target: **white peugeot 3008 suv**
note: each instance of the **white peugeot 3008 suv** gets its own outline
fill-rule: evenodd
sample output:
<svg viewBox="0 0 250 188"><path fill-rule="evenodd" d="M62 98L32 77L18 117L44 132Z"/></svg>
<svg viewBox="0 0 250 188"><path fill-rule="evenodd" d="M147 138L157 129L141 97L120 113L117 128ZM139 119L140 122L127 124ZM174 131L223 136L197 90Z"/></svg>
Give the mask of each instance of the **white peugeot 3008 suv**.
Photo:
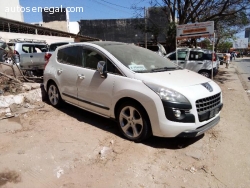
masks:
<svg viewBox="0 0 250 188"><path fill-rule="evenodd" d="M143 140L152 135L163 137L194 137L200 135L217 124L220 119L219 115L222 108L222 95L220 87L212 80L196 73L179 67L170 61L149 50L130 44L116 42L99 41L95 42L81 43L70 44L57 48L51 57L44 71L44 86L50 102L53 106L58 107L64 101L81 108L108 118L112 118L116 120L122 133L127 139L138 142Z"/></svg>

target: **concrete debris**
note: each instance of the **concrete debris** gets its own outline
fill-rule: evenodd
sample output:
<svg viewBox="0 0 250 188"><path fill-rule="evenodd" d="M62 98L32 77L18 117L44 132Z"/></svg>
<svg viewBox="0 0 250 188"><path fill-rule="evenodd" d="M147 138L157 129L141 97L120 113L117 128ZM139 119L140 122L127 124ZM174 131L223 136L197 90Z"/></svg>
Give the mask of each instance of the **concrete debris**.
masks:
<svg viewBox="0 0 250 188"><path fill-rule="evenodd" d="M53 171L56 171L56 175L58 179L59 178L62 177L60 176L64 174L64 171L60 166L58 167Z"/></svg>
<svg viewBox="0 0 250 188"><path fill-rule="evenodd" d="M31 86L26 84L23 85L23 90L26 91L30 91L31 90Z"/></svg>
<svg viewBox="0 0 250 188"><path fill-rule="evenodd" d="M6 108L10 106L10 105L14 103L17 104L22 104L24 101L24 96L20 95L15 95L17 96L11 95L7 96L0 96L0 108Z"/></svg>
<svg viewBox="0 0 250 188"><path fill-rule="evenodd" d="M7 118L15 116L11 113L6 113L5 115Z"/></svg>
<svg viewBox="0 0 250 188"><path fill-rule="evenodd" d="M103 159L107 157L107 156L113 152L113 149L112 149L108 147L103 147L101 151L99 153L101 157L101 159Z"/></svg>
<svg viewBox="0 0 250 188"><path fill-rule="evenodd" d="M197 173L197 169L195 169L195 167L192 167L188 170L192 173L195 174L196 171Z"/></svg>
<svg viewBox="0 0 250 188"><path fill-rule="evenodd" d="M38 89L32 90L29 92L21 94L22 95L24 96L26 102L34 103L35 102L42 101L42 93L40 88Z"/></svg>

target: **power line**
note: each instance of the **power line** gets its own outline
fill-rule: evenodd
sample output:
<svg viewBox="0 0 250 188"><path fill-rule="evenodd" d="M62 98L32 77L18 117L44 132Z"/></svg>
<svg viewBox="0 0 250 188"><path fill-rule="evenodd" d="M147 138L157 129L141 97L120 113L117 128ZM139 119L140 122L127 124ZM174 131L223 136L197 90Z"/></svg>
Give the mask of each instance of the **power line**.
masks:
<svg viewBox="0 0 250 188"><path fill-rule="evenodd" d="M111 7L107 5L97 1L98 0L91 0L96 3L107 7L116 11L123 12L128 14L132 14L130 13L125 11L112 7Z"/></svg>
<svg viewBox="0 0 250 188"><path fill-rule="evenodd" d="M105 0L100 0L102 1L109 4L123 8L127 9L131 9L131 8L120 5L109 2Z"/></svg>

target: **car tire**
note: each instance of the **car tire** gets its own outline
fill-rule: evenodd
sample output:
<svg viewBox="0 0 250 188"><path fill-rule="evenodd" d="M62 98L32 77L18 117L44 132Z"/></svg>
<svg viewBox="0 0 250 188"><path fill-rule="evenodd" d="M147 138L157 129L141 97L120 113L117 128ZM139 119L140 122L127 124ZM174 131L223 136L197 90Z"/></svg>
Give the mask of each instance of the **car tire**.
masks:
<svg viewBox="0 0 250 188"><path fill-rule="evenodd" d="M211 78L211 73L208 71L201 71L198 73L208 78Z"/></svg>
<svg viewBox="0 0 250 188"><path fill-rule="evenodd" d="M50 83L48 87L48 89L47 93L50 104L55 107L60 107L62 103L62 101L59 90L58 89L58 88L55 83Z"/></svg>
<svg viewBox="0 0 250 188"><path fill-rule="evenodd" d="M122 134L129 140L136 142L140 142L148 138L152 135L152 132L150 122L147 114L143 107L142 107L134 102L125 102L118 108L117 119L118 125L119 123L119 128Z"/></svg>

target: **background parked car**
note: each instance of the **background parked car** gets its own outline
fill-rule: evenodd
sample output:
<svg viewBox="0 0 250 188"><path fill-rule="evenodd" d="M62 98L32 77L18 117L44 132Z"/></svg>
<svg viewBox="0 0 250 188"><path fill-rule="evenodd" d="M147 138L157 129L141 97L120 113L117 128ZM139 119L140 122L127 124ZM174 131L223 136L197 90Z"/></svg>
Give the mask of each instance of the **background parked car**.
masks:
<svg viewBox="0 0 250 188"><path fill-rule="evenodd" d="M224 65L222 64L225 63L225 53L216 53L217 57L219 58L220 64L220 65Z"/></svg>
<svg viewBox="0 0 250 188"><path fill-rule="evenodd" d="M200 74L206 77L211 78L212 66L212 54L213 56L213 73L214 77L218 72L219 66L219 60L216 54L209 50L197 48L178 48L177 51L178 61L178 65L182 67L183 68L191 70ZM176 51L175 51L166 55L167 58L176 63L177 63L176 58Z"/></svg>
<svg viewBox="0 0 250 188"><path fill-rule="evenodd" d="M22 39L12 39L6 44L13 50L14 54L14 58L16 63L20 68L22 70L29 76L37 75L41 76L43 73L44 66L45 62L44 57L48 49L48 45L47 45L46 41L42 40Z"/></svg>

